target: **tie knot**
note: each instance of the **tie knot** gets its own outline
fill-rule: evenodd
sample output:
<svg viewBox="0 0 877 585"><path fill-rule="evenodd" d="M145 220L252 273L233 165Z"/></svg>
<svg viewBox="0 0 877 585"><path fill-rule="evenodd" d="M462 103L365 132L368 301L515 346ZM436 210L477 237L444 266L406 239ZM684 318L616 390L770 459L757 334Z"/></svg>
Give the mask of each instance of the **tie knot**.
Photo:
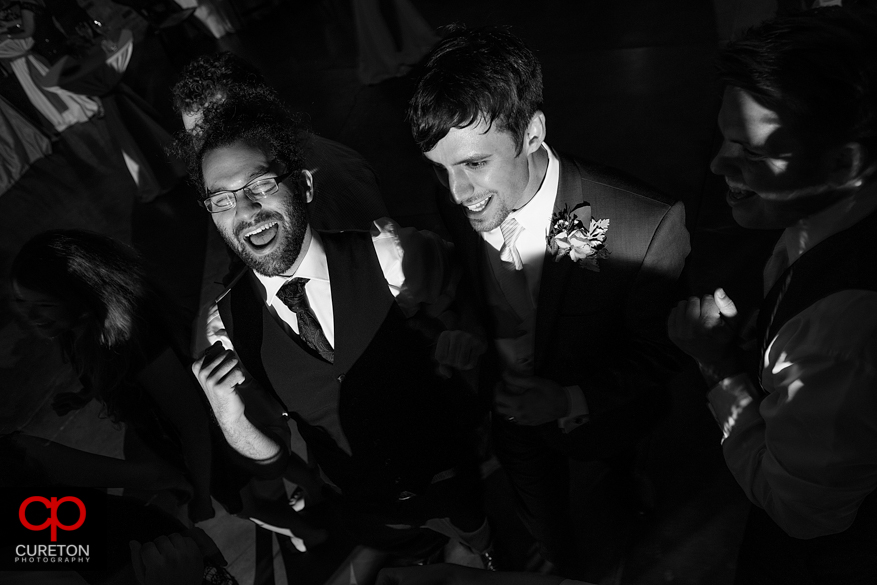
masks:
<svg viewBox="0 0 877 585"><path fill-rule="evenodd" d="M289 280L279 289L277 295L293 312L297 313L304 309L308 309L309 307L305 293L304 287L309 279L297 277Z"/></svg>
<svg viewBox="0 0 877 585"><path fill-rule="evenodd" d="M500 259L508 265L509 269L520 270L524 267L520 254L515 245L519 235L524 228L513 217L509 217L501 223L500 228L504 242L500 250Z"/></svg>
<svg viewBox="0 0 877 585"><path fill-rule="evenodd" d="M513 217L509 217L504 220L500 226L500 228L503 238L505 244L510 247L514 246L519 235L523 227Z"/></svg>

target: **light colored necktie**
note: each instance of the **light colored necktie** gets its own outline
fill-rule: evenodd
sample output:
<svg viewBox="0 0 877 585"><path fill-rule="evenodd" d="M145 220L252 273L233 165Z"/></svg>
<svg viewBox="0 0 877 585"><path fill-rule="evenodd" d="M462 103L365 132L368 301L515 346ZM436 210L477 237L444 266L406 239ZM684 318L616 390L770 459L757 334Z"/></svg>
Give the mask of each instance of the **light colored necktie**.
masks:
<svg viewBox="0 0 877 585"><path fill-rule="evenodd" d="M523 263L519 252L516 247L516 242L524 228L513 217L507 217L500 227L504 242L500 250L500 258L501 260L514 266L514 270L519 271L523 269Z"/></svg>

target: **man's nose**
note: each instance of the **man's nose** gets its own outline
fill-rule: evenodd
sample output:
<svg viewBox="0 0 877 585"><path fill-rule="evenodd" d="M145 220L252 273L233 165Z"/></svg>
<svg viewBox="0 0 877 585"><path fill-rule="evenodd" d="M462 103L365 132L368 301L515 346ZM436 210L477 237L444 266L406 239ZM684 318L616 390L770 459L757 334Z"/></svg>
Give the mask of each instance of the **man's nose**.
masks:
<svg viewBox="0 0 877 585"><path fill-rule="evenodd" d="M460 204L467 200L472 194L474 189L471 182L464 172L460 171L448 172L448 187L456 203Z"/></svg>
<svg viewBox="0 0 877 585"><path fill-rule="evenodd" d="M724 140L719 150L710 163L710 169L714 174L723 176L731 174L734 167L734 161L736 157L735 145L727 140Z"/></svg>
<svg viewBox="0 0 877 585"><path fill-rule="evenodd" d="M260 202L253 200L243 191L236 195L236 206L237 214L245 218L249 217L260 211L262 206Z"/></svg>

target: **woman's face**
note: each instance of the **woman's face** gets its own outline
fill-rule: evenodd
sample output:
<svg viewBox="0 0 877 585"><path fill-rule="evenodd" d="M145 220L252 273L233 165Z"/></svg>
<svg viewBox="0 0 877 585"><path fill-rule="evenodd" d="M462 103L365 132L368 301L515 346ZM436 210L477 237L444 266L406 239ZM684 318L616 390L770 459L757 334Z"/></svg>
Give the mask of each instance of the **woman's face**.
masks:
<svg viewBox="0 0 877 585"><path fill-rule="evenodd" d="M54 338L68 331L72 330L82 323L85 312L77 303L62 299L54 295L29 288L13 280L12 284L14 305L17 309L37 331L42 337Z"/></svg>

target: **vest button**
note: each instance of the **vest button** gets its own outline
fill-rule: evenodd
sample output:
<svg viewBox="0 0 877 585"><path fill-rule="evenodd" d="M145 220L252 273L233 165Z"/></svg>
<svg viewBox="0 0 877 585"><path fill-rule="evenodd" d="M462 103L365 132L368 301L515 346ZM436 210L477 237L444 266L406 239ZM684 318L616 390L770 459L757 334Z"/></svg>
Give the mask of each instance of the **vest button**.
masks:
<svg viewBox="0 0 877 585"><path fill-rule="evenodd" d="M339 384L343 382L345 378L345 374L342 373L337 376L337 380Z"/></svg>

